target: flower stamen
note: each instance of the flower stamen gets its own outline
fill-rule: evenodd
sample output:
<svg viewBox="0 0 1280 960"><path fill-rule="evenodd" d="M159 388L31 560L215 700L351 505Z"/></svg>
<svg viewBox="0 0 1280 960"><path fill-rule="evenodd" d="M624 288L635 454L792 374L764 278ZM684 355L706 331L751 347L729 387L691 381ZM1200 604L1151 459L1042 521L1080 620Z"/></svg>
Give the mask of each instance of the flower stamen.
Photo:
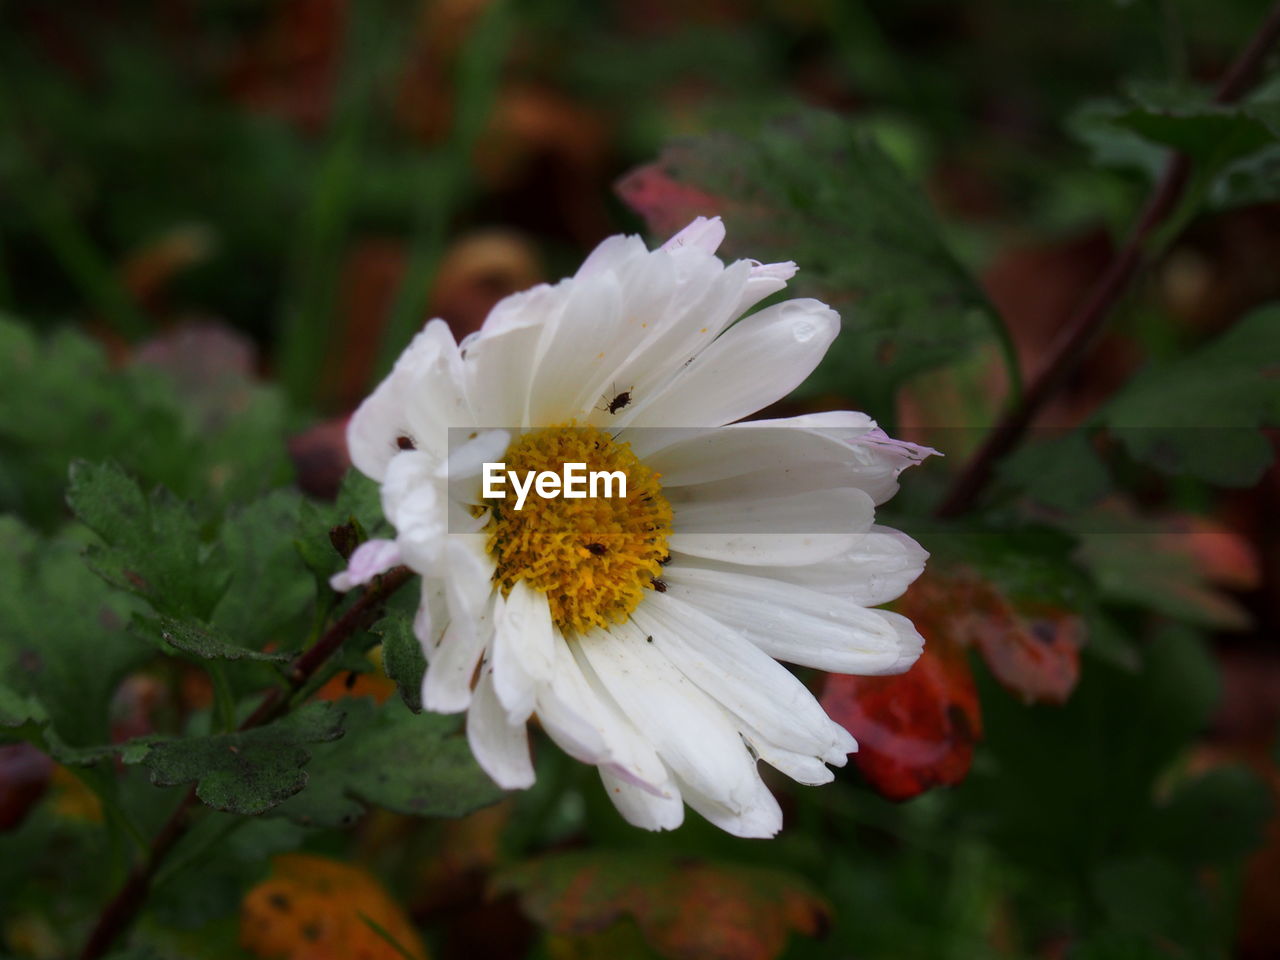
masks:
<svg viewBox="0 0 1280 960"><path fill-rule="evenodd" d="M626 477L626 496L572 498L531 496L520 511L515 509L515 494L484 500L490 512L486 547L495 562L494 579L506 595L520 579L547 596L553 622L565 632L580 632L624 621L660 579L673 519L671 507L661 492L659 476L639 461L626 442L618 442L604 430L570 425L539 429L513 441L503 457L507 469L522 476L528 471L560 473L566 463L585 463L587 471L622 471Z"/></svg>

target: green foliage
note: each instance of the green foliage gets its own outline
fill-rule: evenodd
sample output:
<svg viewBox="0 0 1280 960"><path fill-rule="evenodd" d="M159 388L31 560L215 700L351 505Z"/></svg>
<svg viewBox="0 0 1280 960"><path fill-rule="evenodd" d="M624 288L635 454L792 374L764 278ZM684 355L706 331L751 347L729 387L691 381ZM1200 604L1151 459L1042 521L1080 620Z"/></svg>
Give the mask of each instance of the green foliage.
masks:
<svg viewBox="0 0 1280 960"><path fill-rule="evenodd" d="M302 769L311 757L310 746L342 737L344 712L329 703L310 704L271 724L239 732L150 742L125 753L125 762L138 762L150 769L152 782L159 786L171 786L195 781L197 795L204 803L221 811L250 815L263 813L305 789L309 777Z"/></svg>
<svg viewBox="0 0 1280 960"><path fill-rule="evenodd" d="M272 662L286 661L291 657L288 653L259 651L236 644L224 632L205 624L162 616L156 618L136 617L133 624L137 633L157 644L202 660L256 660Z"/></svg>
<svg viewBox="0 0 1280 960"><path fill-rule="evenodd" d="M241 901L277 851L364 859L442 952L517 953L530 937L511 900L543 931L531 956L927 960L962 957L1216 960L1233 952L1242 864L1268 837L1269 793L1250 770L1205 763L1226 751L1249 696L1217 719L1219 632L1233 629L1231 653L1268 655L1242 634L1269 616L1270 579L1253 597L1234 596L1151 517L1198 515L1248 528L1244 550L1273 553L1265 501L1210 485L1249 486L1274 462L1280 317L1274 304L1237 322L1240 305L1274 293L1269 211L1214 217L1166 263L1159 256L1193 216L1280 197L1280 89L1274 80L1236 106L1218 106L1184 77L1206 77L1256 25L1257 5L1200 1L1064 5L1050 18L1032 4L817 4L685 5L489 3L480 18L445 16L455 4L372 2L341 18L326 4L190 4L173 20L142 15L144 5L73 3L51 18L28 3L0 11L0 221L0 305L36 325L0 318L0 740L29 742L0 752L0 954L68 957L192 784L203 802L160 869L119 959L241 956ZM1030 708L973 655L957 654L956 675L977 678L982 729L967 781L899 804L883 801L851 765L816 790L767 774L786 812L783 834L768 843L732 839L691 813L676 832L644 834L616 815L596 776L531 727L538 782L506 800L472 759L458 719L422 712L423 649L412 631L417 581L385 600L262 728L237 729L295 658L351 608L327 583L359 542L388 533L376 483L352 471L331 503L291 490L286 434L352 406L370 364L384 364L431 308L468 328L534 250L547 279L570 273L595 238L638 225L605 199L618 171L651 161L671 135L683 136L656 165L669 215L724 214L728 255L800 264L791 290L836 304L844 332L791 411L853 407L918 430L950 456L906 477L883 522L916 532L937 570L968 567L989 591L937 603L919 623L961 623L992 597L1010 610L1027 664L1080 667L1065 705ZM996 347L1004 336L975 274L1090 225L1127 223L1175 149L1192 160L1185 197L1145 252L1156 267L1111 318L1146 368L1098 412L1083 411L1125 364L1081 368L1062 413L1079 428L1035 439L999 467L1001 487L957 523L929 520L930 502L964 460L964 444L928 435L932 415L976 427L1004 401ZM1043 357L1059 303L1086 295L1084 273L1048 262L1010 277L985 273L1031 371ZM1075 111L1069 124L1099 162L1091 170L1055 136L1067 114L1120 77L1169 77ZM219 317L252 336L223 351L208 339L176 340L192 315ZM386 688L368 651L377 642L398 698L315 703L314 694ZM1063 657L1055 615L1086 625L1088 658ZM513 228L513 237L452 246L479 225ZM1248 555L1222 581L1252 592ZM251 370L286 381L295 409ZM75 769L53 771L30 743Z"/></svg>
<svg viewBox="0 0 1280 960"><path fill-rule="evenodd" d="M8 411L0 420L0 510L14 511L39 528L52 529L65 515L61 499L72 459L114 459L130 472L166 486L185 497L201 499L210 508L253 496L284 480L289 474L282 444L285 415L277 395L233 372L224 375L221 395L213 402L218 411L200 410L195 397L184 397L181 374L138 363L113 371L100 346L81 333L63 330L41 341L23 326L0 315L0 411ZM227 403L239 409L228 416Z"/></svg>
<svg viewBox="0 0 1280 960"><path fill-rule="evenodd" d="M1134 167L1152 177L1162 169L1168 148L1185 154L1196 164L1202 176L1212 179L1233 163L1275 145L1280 136L1274 104L1217 105L1207 101L1199 91L1138 88L1133 102L1096 102L1079 111L1072 120L1074 132L1095 151L1096 161L1105 165Z"/></svg>
<svg viewBox="0 0 1280 960"><path fill-rule="evenodd" d="M1111 475L1095 450L1088 430L1080 429L1053 435L1035 437L1003 462L1000 467L1001 480L1035 501L1057 510L1073 512L1096 503L1112 489Z"/></svg>
<svg viewBox="0 0 1280 960"><path fill-rule="evenodd" d="M352 468L344 476L334 504L323 504L307 501L302 506L302 532L296 542L296 547L306 566L311 570L322 587L327 588L329 577L345 568L345 558L336 545L342 542L347 554L366 539L385 535L390 528L382 513L378 484Z"/></svg>
<svg viewBox="0 0 1280 960"><path fill-rule="evenodd" d="M862 402L884 413L893 390L916 373L965 357L979 344L997 337L996 318L980 289L948 249L918 186L907 179L882 147L851 123L812 111L743 135L719 133L670 147L661 159L664 172L681 184L705 191L725 214L728 253L766 260L794 260L803 266L795 285L831 300L842 312L842 332L808 387L815 391L852 390Z"/></svg>
<svg viewBox="0 0 1280 960"><path fill-rule="evenodd" d="M147 646L125 629L132 604L106 586L86 568L80 556L81 544L69 535L46 541L11 517L0 517L0 676L4 676L6 726L17 726L19 734L34 735L52 751L69 757L78 749L109 743L108 703L120 679L148 656Z"/></svg>
<svg viewBox="0 0 1280 960"><path fill-rule="evenodd" d="M1275 376L1276 357L1280 355L1280 307L1272 306L1256 310L1218 338L1181 358L1155 366L1138 375L1103 412L1105 422L1125 444L1135 458L1172 474L1187 474L1225 487L1254 485L1274 459L1274 446L1258 429L1264 426L1280 424L1280 395Z"/></svg>
<svg viewBox="0 0 1280 960"><path fill-rule="evenodd" d="M382 638L382 656L384 669L388 677L396 682L405 705L414 713L422 712L422 680L427 666L420 642L414 633L412 620L406 616L395 616L382 619L371 630Z"/></svg>
<svg viewBox="0 0 1280 960"><path fill-rule="evenodd" d="M104 545L91 545L87 554L90 565L111 585L140 596L161 614L207 618L229 583L225 559L201 538L200 524L191 507L160 487L146 497L136 482L113 464L96 465L82 462L74 465L66 499L78 518L104 541Z"/></svg>
<svg viewBox="0 0 1280 960"><path fill-rule="evenodd" d="M410 815L458 817L499 800L503 794L474 762L465 738L459 735L457 719L433 714L413 714L396 700L378 709L368 700L352 701L348 709L347 735L339 742L313 748L307 790L278 807L277 812L301 824L333 826L352 823L365 812L362 802Z"/></svg>

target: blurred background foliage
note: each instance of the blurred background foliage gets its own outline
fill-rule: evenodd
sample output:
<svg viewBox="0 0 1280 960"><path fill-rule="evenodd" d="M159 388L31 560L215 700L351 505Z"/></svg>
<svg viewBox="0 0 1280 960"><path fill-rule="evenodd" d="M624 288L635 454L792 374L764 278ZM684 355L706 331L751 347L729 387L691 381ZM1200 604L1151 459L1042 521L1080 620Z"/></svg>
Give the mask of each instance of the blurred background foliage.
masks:
<svg viewBox="0 0 1280 960"><path fill-rule="evenodd" d="M67 957L191 782L206 807L163 866L125 957L752 958L1262 958L1280 955L1280 744L1280 476L1274 468L1280 287L1280 86L1271 71L1236 105L1213 105L1211 89L1268 12L1257 0L864 1L848 0L64 0L0 5L0 724L22 742L0 747L0 954ZM642 834L620 821L589 771L538 742L536 787L502 799L470 762L453 722L418 714L409 590L300 691L308 706L258 731L233 732L260 694L341 608L324 581L380 522L375 491L345 473L342 423L429 315L465 336L503 295L569 274L596 241L621 230L661 238L698 214L725 216L730 254L800 263L799 287L840 307L845 330L821 368L781 413L850 406L950 455L910 474L888 514L934 553L929 574L899 603L930 641L927 656L903 679L809 678L864 750L823 789L774 782L788 815L783 835L768 843L733 840L694 817L673 835ZM1189 182L1110 325L975 506L945 523L929 518L947 486L1110 261L1174 148L1190 159Z"/></svg>

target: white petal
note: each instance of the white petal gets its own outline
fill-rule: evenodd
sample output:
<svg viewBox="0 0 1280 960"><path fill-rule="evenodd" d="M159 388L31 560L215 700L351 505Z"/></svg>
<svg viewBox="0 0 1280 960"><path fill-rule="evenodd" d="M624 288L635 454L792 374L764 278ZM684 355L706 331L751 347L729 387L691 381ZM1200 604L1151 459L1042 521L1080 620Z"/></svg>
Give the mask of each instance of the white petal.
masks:
<svg viewBox="0 0 1280 960"><path fill-rule="evenodd" d="M437 462L433 456L423 451L408 451L397 456L389 465L381 491L383 513L397 530L397 541L403 562L420 574L431 574L440 562L448 526L448 510L445 485L436 476Z"/></svg>
<svg viewBox="0 0 1280 960"><path fill-rule="evenodd" d="M500 596L495 599L495 630L491 656L495 689L512 723L524 723L534 710L537 686L550 682L554 666L555 633L546 596L530 589L523 580L517 582L505 599Z"/></svg>
<svg viewBox="0 0 1280 960"><path fill-rule="evenodd" d="M474 619L453 616L424 674L422 696L424 708L440 713L458 713L468 708L472 695L471 683L480 659L492 636L492 606Z"/></svg>
<svg viewBox="0 0 1280 960"><path fill-rule="evenodd" d="M531 380L528 423L532 425L549 425L583 417L598 402L598 398L584 396L607 366L611 346L616 343L623 320L623 293L618 279L611 271L576 280L566 288L563 305L553 325L549 325L544 336L544 347Z"/></svg>
<svg viewBox="0 0 1280 960"><path fill-rule="evenodd" d="M768 469L792 467L805 462L844 463L851 459L850 444L843 431L811 427L797 419L769 421L767 429L755 421L708 429L678 428L664 431L647 429L634 438L629 434L633 450L652 468L662 474L664 488L712 481ZM866 417L866 433L874 429L875 423Z"/></svg>
<svg viewBox="0 0 1280 960"><path fill-rule="evenodd" d="M537 706L538 716L551 738L571 755L585 762L607 767L614 775L658 796L669 795L672 787L669 773L649 740L642 736L600 682L594 671L571 652L570 642L557 635L555 669L550 683L539 690Z"/></svg>
<svg viewBox="0 0 1280 960"><path fill-rule="evenodd" d="M767 838L775 836L782 828L783 819L781 808L760 777L753 769L753 776L747 793L736 798L735 803L729 806L716 793L707 793L677 777L677 783L686 802L712 824L735 836L746 838Z"/></svg>
<svg viewBox="0 0 1280 960"><path fill-rule="evenodd" d="M578 638L571 648L578 658L588 663L610 695L655 747L665 764L680 782L734 815L743 813L758 799L756 766L727 714L646 642L644 636L631 623L621 623L607 631L597 630Z"/></svg>
<svg viewBox="0 0 1280 960"><path fill-rule="evenodd" d="M720 216L710 218L699 216L664 243L662 249L667 250L684 247L697 247L713 255L724 240L726 231Z"/></svg>
<svg viewBox="0 0 1280 960"><path fill-rule="evenodd" d="M777 533L739 534L727 533L676 533L668 538L668 545L673 555L693 557L751 566L777 564L812 564L824 561L849 549L856 534L783 534Z"/></svg>
<svg viewBox="0 0 1280 960"><path fill-rule="evenodd" d="M419 333L401 356L392 372L360 406L347 425L348 448L354 465L372 479L383 480L388 464L401 452L399 438L408 437L418 449L438 455L444 448L447 426L467 422L470 418L461 389L457 347L446 323L434 319Z"/></svg>
<svg viewBox="0 0 1280 960"><path fill-rule="evenodd" d="M656 795L652 792L642 789L619 777L607 769L600 769L600 776L607 795L626 821L634 826L652 831L672 830L680 826L684 817L684 804L678 789L673 783L665 795Z"/></svg>
<svg viewBox="0 0 1280 960"><path fill-rule="evenodd" d="M585 423L616 429L626 428L645 401L660 394L738 315L735 311L750 273L750 265L742 260L726 268L718 259L695 248L687 248L678 256L660 250L651 255L656 259L666 258L668 263L684 274L678 278L663 315L652 320L640 328L644 334L624 363L606 373L609 383L630 391L632 402L624 408L611 413L605 408L594 408ZM702 425L702 420L686 418L674 421L672 425ZM645 421L644 426L663 425ZM624 315L632 316L629 308Z"/></svg>
<svg viewBox="0 0 1280 960"><path fill-rule="evenodd" d="M372 539L360 545L350 556L347 569L330 577L330 588L340 592L345 592L358 585L364 584L401 563L401 551L396 541L384 539Z"/></svg>
<svg viewBox="0 0 1280 960"><path fill-rule="evenodd" d="M447 607L443 582L436 578L424 577L422 581L420 602L413 621L413 631L419 642L426 660L430 661L443 635L444 628L448 621Z"/></svg>
<svg viewBox="0 0 1280 960"><path fill-rule="evenodd" d="M530 755L526 724L522 723L510 723L494 691L492 672L486 668L481 674L467 716L467 738L476 761L499 786L507 790L528 788L535 782L535 774Z"/></svg>
<svg viewBox="0 0 1280 960"><path fill-rule="evenodd" d="M787 582L836 597L864 607L878 606L898 598L922 573L929 554L912 537L887 527L874 525L867 533L858 536L848 550L823 562L805 565L754 566L748 569L716 561L691 558L685 564Z"/></svg>
<svg viewBox="0 0 1280 960"><path fill-rule="evenodd" d="M544 284L505 298L494 307L481 330L462 342L462 381L475 424L484 427L518 427L526 424L531 380L535 370L545 329L563 307L564 291Z"/></svg>
<svg viewBox="0 0 1280 960"><path fill-rule="evenodd" d="M824 759L810 755L786 750L769 741L767 737L748 727L744 727L742 732L745 739L759 758L795 781L807 785L821 785L834 780L834 774Z"/></svg>
<svg viewBox="0 0 1280 960"><path fill-rule="evenodd" d="M755 491L756 495L732 498L722 496L724 480L713 483L680 488L679 499L673 498L674 530L677 535L706 533L758 535L765 534L829 535L842 534L851 535L865 533L871 526L875 511L871 498L858 488L838 487L795 493L785 486Z"/></svg>
<svg viewBox="0 0 1280 960"><path fill-rule="evenodd" d="M629 419L627 426L718 426L735 421L781 399L807 378L823 357L839 330L839 316L829 307L816 300L802 299L788 301L765 309L742 320L695 356L671 383L650 398L637 397L637 409Z"/></svg>
<svg viewBox="0 0 1280 960"><path fill-rule="evenodd" d="M749 278L736 309L737 313L743 314L767 297L785 288L786 284L796 274L798 267L793 261L765 264L753 264Z"/></svg>
<svg viewBox="0 0 1280 960"><path fill-rule="evenodd" d="M842 759L828 716L808 689L782 665L728 627L675 596L655 593L631 614L637 627L653 638L649 647L667 658L683 674L739 720L782 749L819 758L833 756Z"/></svg>
<svg viewBox="0 0 1280 960"><path fill-rule="evenodd" d="M923 643L913 629L906 635L896 616L884 611L867 609L836 597L771 579L716 569L700 568L673 563L663 572L669 596L679 599L735 630L773 658L833 672L863 675L884 675L905 672L918 657Z"/></svg>
<svg viewBox="0 0 1280 960"><path fill-rule="evenodd" d="M649 252L641 238L634 235L614 235L603 240L586 258L575 274L575 279L587 278L606 272L616 272L624 268L627 263L646 256Z"/></svg>

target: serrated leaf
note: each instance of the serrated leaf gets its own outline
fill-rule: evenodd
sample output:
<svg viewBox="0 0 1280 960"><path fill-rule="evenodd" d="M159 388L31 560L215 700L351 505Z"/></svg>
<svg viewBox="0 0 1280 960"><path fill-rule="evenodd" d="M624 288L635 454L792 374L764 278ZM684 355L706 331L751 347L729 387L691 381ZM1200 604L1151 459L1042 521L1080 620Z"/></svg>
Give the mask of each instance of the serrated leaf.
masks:
<svg viewBox="0 0 1280 960"><path fill-rule="evenodd" d="M284 446L285 410L278 392L252 384L244 371L234 371L212 391L193 389L191 370L160 370L153 363L109 364L100 345L79 331L65 328L41 340L18 324L0 316L0 510L14 510L38 527L54 527L63 517L62 497L68 466L74 459L116 459L132 474L214 507L244 499L290 479ZM156 343L141 347L139 352L152 361Z"/></svg>
<svg viewBox="0 0 1280 960"><path fill-rule="evenodd" d="M309 501L303 505L301 516L302 536L297 539L296 547L306 566L312 570L318 580L326 584L331 575L345 568L345 559L340 555L333 542L330 532L336 527L353 523L357 544L370 536L382 536L389 528L382 513L379 484L351 468L344 477L334 504L320 504Z"/></svg>
<svg viewBox="0 0 1280 960"><path fill-rule="evenodd" d="M414 633L412 619L406 616L395 615L382 618L370 630L382 638L382 656L383 668L388 677L396 683L405 705L415 714L422 711L422 682L427 666L420 642Z"/></svg>
<svg viewBox="0 0 1280 960"><path fill-rule="evenodd" d="M239 645L258 649L272 641L297 641L291 637L280 637L280 631L304 613L314 594L313 582L294 547L300 521L301 499L294 491L277 490L235 511L225 519L219 532L222 553L231 572L230 582L209 621Z"/></svg>
<svg viewBox="0 0 1280 960"><path fill-rule="evenodd" d="M1251 622L1249 614L1234 597L1217 589L1202 559L1194 552L1193 537L1166 518L1139 518L1112 510L1084 516L1076 556L1090 571L1104 598L1115 604L1149 610L1196 625L1226 630L1246 630Z"/></svg>
<svg viewBox="0 0 1280 960"><path fill-rule="evenodd" d="M458 817L501 799L502 792L476 764L465 738L459 735L457 718L427 713L412 715L404 705L394 699L379 709L368 699L343 702L349 711L348 736L338 743L315 748L308 788L277 811L304 825L339 825L352 822L364 812L363 803L418 816Z"/></svg>
<svg viewBox="0 0 1280 960"><path fill-rule="evenodd" d="M46 746L56 746L61 757L70 760L77 750L110 743L109 700L123 675L150 655L149 647L124 629L134 601L112 590L86 567L81 556L81 545L68 537L41 538L12 518L0 516L0 674L16 699L9 702L12 715L30 711L30 704L37 704L49 726L40 734Z"/></svg>
<svg viewBox="0 0 1280 960"><path fill-rule="evenodd" d="M1259 428L1280 423L1280 321L1280 306L1272 305L1253 312L1215 340L1177 360L1151 367L1136 377L1104 410L1103 419L1136 459L1169 473L1190 475L1224 486L1249 486L1256 482L1274 459L1274 446Z"/></svg>
<svg viewBox="0 0 1280 960"><path fill-rule="evenodd" d="M1211 207L1220 208L1273 199L1280 190L1276 160L1280 139L1280 119L1275 101L1256 99L1235 105L1214 104L1203 91L1134 86L1131 100L1095 101L1084 105L1072 115L1068 125L1075 136L1093 150L1095 160L1099 165L1137 170L1154 182L1168 163L1168 150L1176 150L1192 160L1194 179L1188 193L1192 207L1205 199Z"/></svg>
<svg viewBox="0 0 1280 960"><path fill-rule="evenodd" d="M225 565L201 539L199 525L191 509L160 487L146 498L136 482L115 465L80 462L73 466L67 500L79 519L102 538L104 544L91 546L88 552L90 566L111 584L146 599L156 611L174 616L207 619L225 589L229 575Z"/></svg>
<svg viewBox="0 0 1280 960"><path fill-rule="evenodd" d="M1063 511L1075 511L1099 501L1111 490L1112 482L1108 470L1093 448L1088 430L1081 429L1054 436L1036 437L1001 463L999 470L1002 481L1021 489L1025 495L1042 504Z"/></svg>
<svg viewBox="0 0 1280 960"><path fill-rule="evenodd" d="M151 771L152 782L158 786L170 786L195 781L198 798L218 810L249 815L264 813L298 793L307 785L308 775L302 768L310 761L315 745L342 737L344 711L328 703L311 704L269 725L235 733L152 742L138 760Z"/></svg>
<svg viewBox="0 0 1280 960"><path fill-rule="evenodd" d="M880 146L851 123L813 110L770 125L745 136L721 133L668 146L656 166L640 171L648 184L657 174L676 186L694 189L709 200L698 213L722 213L728 229L725 253L770 261L796 260L803 268L790 288L817 293L842 311L842 331L808 386L814 389L841 389L883 404L897 385L920 371L954 360L995 336L994 315L982 291L947 248L919 186L910 182ZM659 229L653 210L631 197L636 174L619 184L619 191Z"/></svg>
<svg viewBox="0 0 1280 960"><path fill-rule="evenodd" d="M33 697L21 695L4 684L0 684L0 727L7 728L6 733L11 736L22 737L28 732L39 729L48 719L44 709Z"/></svg>
<svg viewBox="0 0 1280 960"><path fill-rule="evenodd" d="M135 616L133 623L134 630L154 643L166 645L178 651L203 660L249 660L275 662L288 661L292 655L287 652L264 652L241 646L215 627L195 621L186 621L164 616L155 618Z"/></svg>

